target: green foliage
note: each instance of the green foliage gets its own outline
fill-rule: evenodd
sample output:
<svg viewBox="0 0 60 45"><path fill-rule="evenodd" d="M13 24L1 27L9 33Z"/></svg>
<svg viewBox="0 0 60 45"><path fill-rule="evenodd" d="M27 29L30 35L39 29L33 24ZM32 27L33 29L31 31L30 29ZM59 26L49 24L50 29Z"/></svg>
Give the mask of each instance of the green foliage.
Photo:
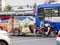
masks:
<svg viewBox="0 0 60 45"><path fill-rule="evenodd" d="M8 11L12 10L12 6L8 5L3 8Z"/></svg>
<svg viewBox="0 0 60 45"><path fill-rule="evenodd" d="M33 6L33 8L36 8L36 2Z"/></svg>
<svg viewBox="0 0 60 45"><path fill-rule="evenodd" d="M21 6L19 6L18 9L23 9L23 7Z"/></svg>

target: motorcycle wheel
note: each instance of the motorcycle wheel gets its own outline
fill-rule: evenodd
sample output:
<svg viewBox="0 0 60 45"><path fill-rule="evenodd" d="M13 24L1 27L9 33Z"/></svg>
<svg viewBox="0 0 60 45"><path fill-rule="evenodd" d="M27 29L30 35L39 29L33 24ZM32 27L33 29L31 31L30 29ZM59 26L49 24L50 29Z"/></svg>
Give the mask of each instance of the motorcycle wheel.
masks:
<svg viewBox="0 0 60 45"><path fill-rule="evenodd" d="M36 33L37 38L38 37L44 36L38 31Z"/></svg>
<svg viewBox="0 0 60 45"><path fill-rule="evenodd" d="M54 31L53 31L51 32L50 32L49 36L51 37L55 37L56 35Z"/></svg>

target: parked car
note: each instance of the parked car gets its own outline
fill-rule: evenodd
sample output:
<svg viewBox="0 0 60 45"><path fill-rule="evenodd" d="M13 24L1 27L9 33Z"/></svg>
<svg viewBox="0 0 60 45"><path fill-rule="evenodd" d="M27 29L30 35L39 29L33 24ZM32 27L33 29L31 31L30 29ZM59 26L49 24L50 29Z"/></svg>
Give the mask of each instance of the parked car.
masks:
<svg viewBox="0 0 60 45"><path fill-rule="evenodd" d="M0 30L0 45L9 45L10 43L10 39L7 32L3 30Z"/></svg>
<svg viewBox="0 0 60 45"><path fill-rule="evenodd" d="M57 35L56 41L57 43L57 45L60 45L60 30Z"/></svg>

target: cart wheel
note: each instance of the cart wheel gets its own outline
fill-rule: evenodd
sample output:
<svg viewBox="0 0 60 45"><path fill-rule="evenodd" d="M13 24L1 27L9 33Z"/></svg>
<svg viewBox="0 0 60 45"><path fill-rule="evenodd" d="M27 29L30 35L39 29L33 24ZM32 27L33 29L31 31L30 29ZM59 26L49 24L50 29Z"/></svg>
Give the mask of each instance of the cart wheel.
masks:
<svg viewBox="0 0 60 45"><path fill-rule="evenodd" d="M36 32L36 33L37 38L38 37L40 36L39 31Z"/></svg>
<svg viewBox="0 0 60 45"><path fill-rule="evenodd" d="M16 28L13 32L13 35L16 36L20 35L20 31L17 29Z"/></svg>

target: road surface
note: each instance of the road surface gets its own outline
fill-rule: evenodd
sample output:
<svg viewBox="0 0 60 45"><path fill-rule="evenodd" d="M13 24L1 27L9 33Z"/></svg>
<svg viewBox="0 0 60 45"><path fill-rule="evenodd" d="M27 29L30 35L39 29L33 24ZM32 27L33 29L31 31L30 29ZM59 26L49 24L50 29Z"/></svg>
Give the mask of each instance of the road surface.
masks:
<svg viewBox="0 0 60 45"><path fill-rule="evenodd" d="M29 36L11 36L11 45L56 45L56 38L45 38L41 37Z"/></svg>

